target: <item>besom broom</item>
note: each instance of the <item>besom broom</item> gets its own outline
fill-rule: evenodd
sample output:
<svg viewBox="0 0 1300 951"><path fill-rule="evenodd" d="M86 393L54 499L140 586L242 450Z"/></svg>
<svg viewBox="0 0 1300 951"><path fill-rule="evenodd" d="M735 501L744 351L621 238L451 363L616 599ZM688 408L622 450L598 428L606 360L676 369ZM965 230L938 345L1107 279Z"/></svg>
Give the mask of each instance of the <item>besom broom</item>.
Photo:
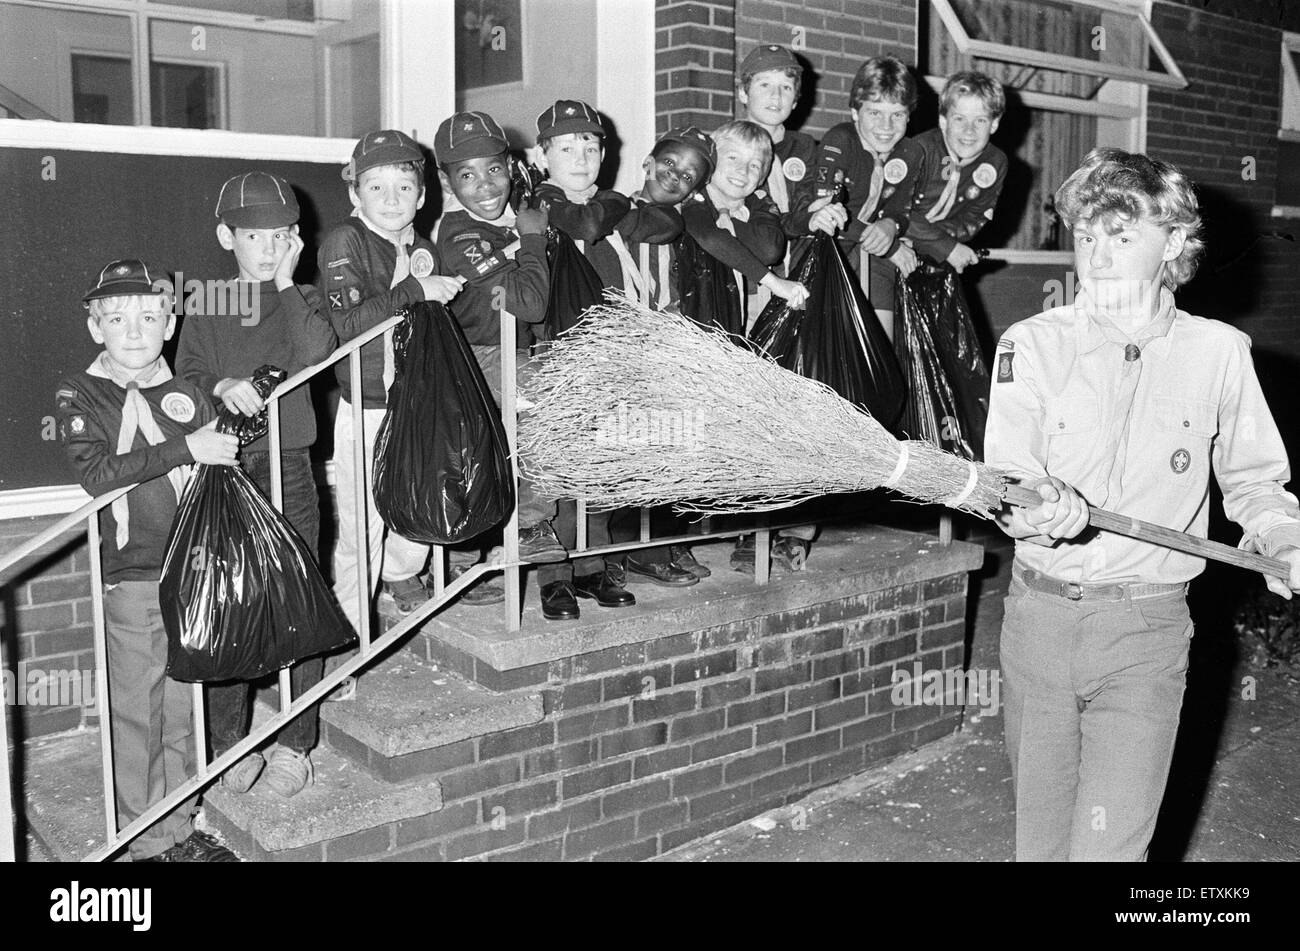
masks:
<svg viewBox="0 0 1300 951"><path fill-rule="evenodd" d="M1035 491L1015 484L996 469L960 458L925 442L896 440L875 419L822 384L786 370L744 343L675 313L649 310L629 295L607 290L605 303L587 310L585 318L534 361L535 372L522 389L519 443L521 469L544 493L583 501L595 509L673 504L678 510L707 514L773 510L821 495L887 488L915 501L941 504L988 519L1006 504L1032 508L1041 502ZM1107 511L1089 508L1089 525L1169 548L1284 578L1290 573L1287 563Z"/></svg>

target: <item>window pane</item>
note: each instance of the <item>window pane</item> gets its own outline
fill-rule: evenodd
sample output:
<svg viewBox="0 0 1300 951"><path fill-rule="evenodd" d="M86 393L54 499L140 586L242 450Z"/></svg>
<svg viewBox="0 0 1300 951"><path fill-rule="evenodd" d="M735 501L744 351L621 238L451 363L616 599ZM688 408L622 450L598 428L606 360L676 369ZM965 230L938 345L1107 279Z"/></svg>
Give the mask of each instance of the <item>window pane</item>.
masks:
<svg viewBox="0 0 1300 951"><path fill-rule="evenodd" d="M91 121L130 125L134 120L134 83L131 63L132 35L129 19L119 16L0 3L0 83L0 100L8 104L3 114L23 118L53 118L63 121ZM84 115L98 118L78 119L78 109Z"/></svg>
<svg viewBox="0 0 1300 951"><path fill-rule="evenodd" d="M224 127L220 113L222 100L220 70L212 67L151 61L150 67L151 113L154 125L161 126L207 129Z"/></svg>
<svg viewBox="0 0 1300 951"><path fill-rule="evenodd" d="M313 0L156 0L169 6L191 8L200 10L250 15L265 19L278 19L317 22L339 19L337 15L331 17L332 8L346 8L348 3L328 0L318 3ZM341 19L348 19L345 14Z"/></svg>
<svg viewBox="0 0 1300 951"><path fill-rule="evenodd" d="M369 36L353 41L336 43L328 49L330 87L330 135L338 137L357 137L381 126L380 89L379 77L380 49L378 36Z"/></svg>

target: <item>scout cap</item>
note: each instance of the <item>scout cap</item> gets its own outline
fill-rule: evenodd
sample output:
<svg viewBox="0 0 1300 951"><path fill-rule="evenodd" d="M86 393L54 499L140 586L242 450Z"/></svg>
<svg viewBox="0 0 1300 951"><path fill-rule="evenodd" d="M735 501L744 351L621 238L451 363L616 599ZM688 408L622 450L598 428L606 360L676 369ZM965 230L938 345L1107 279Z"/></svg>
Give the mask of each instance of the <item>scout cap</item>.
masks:
<svg viewBox="0 0 1300 951"><path fill-rule="evenodd" d="M788 48L774 44L770 44L758 47L749 53L742 62L738 72L742 76L751 76L768 70L793 69L802 73L802 67Z"/></svg>
<svg viewBox="0 0 1300 951"><path fill-rule="evenodd" d="M419 162L425 161L425 155L417 143L403 132L396 130L380 130L367 133L359 140L353 151L351 159L341 172L344 181L355 182L364 171L377 166Z"/></svg>
<svg viewBox="0 0 1300 951"><path fill-rule="evenodd" d="M98 273L93 285L82 298L83 303L89 304L92 300L114 297L167 294L171 295L174 287L165 274L150 267L140 259L120 259L109 263Z"/></svg>
<svg viewBox="0 0 1300 951"><path fill-rule="evenodd" d="M689 126L671 130L660 137L655 146L672 141L683 144L698 151L706 161L710 176L716 167L716 147L713 139L697 127Z"/></svg>
<svg viewBox="0 0 1300 951"><path fill-rule="evenodd" d="M605 133L598 114L595 109L580 100L557 100L554 104L542 113L537 120L537 127L539 140L572 133L589 132L603 137Z"/></svg>
<svg viewBox="0 0 1300 951"><path fill-rule="evenodd" d="M509 143L503 130L491 116L482 112L459 112L442 122L437 129L434 140L435 159L442 166L468 159L498 155L509 150Z"/></svg>
<svg viewBox="0 0 1300 951"><path fill-rule="evenodd" d="M299 220L299 205L292 189L284 179L266 172L255 171L231 177L222 187L216 207L216 216L229 227L254 229L286 227Z"/></svg>

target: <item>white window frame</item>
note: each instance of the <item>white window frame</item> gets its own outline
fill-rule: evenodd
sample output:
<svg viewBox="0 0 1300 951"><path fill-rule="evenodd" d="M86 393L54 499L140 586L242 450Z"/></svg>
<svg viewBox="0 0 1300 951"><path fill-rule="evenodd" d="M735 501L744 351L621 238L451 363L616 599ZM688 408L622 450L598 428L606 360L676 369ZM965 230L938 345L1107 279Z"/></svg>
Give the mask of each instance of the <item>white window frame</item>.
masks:
<svg viewBox="0 0 1300 951"><path fill-rule="evenodd" d="M1094 116L1098 119L1098 144L1112 145L1133 152L1145 152L1148 88L1153 85L1169 88L1186 88L1187 81L1150 24L1153 0L1067 0L1073 4L1137 16L1149 40L1170 75L1110 66L1083 59L972 39L963 29L949 0L929 0L961 53L979 57L1091 75L1105 80L1095 99L1082 99L1019 89L1016 94L1026 106L1036 109ZM1010 263L1033 264L1068 264L1074 261L1073 251L989 249L989 259ZM926 81L937 93L943 88L944 77L926 75Z"/></svg>
<svg viewBox="0 0 1300 951"><path fill-rule="evenodd" d="M191 156L345 164L356 141L348 138L78 123L67 121L0 118L0 148L40 148L172 156ZM429 143L439 120L454 111L454 68L453 5L451 0L379 0L380 23L382 125L401 129ZM81 12L124 15L133 19L135 42L133 53L149 49L148 26L150 19L315 36L319 26L301 21L277 20L134 0L4 0L11 4ZM150 95L147 56L136 55L136 121L148 113Z"/></svg>
<svg viewBox="0 0 1300 951"><path fill-rule="evenodd" d="M1281 85L1279 100L1279 121L1278 140L1286 142L1300 142L1300 71L1294 62L1292 54L1300 53L1300 33L1283 32L1281 47ZM1274 205L1271 210L1272 217L1300 218L1300 206Z"/></svg>

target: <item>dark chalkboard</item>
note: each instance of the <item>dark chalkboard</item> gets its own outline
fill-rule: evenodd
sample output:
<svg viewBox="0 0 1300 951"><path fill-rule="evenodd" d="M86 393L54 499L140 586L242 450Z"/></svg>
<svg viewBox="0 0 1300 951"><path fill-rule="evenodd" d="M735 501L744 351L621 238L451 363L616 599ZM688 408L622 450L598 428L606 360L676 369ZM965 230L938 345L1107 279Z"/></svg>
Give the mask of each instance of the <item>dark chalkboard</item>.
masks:
<svg viewBox="0 0 1300 951"><path fill-rule="evenodd" d="M0 348L0 491L75 482L52 426L56 385L63 376L85 368L99 352L85 328L86 313L80 300L101 266L118 257L140 257L169 272L183 271L186 279L225 278L235 274L234 258L216 243L214 210L219 188L228 177L256 167L285 177L296 189L302 210L301 230L306 246L295 278L301 283L315 282L315 253L321 232L352 212L338 164L141 155L32 149L0 149L0 315L5 329ZM416 226L427 235L438 203L436 186Z"/></svg>

